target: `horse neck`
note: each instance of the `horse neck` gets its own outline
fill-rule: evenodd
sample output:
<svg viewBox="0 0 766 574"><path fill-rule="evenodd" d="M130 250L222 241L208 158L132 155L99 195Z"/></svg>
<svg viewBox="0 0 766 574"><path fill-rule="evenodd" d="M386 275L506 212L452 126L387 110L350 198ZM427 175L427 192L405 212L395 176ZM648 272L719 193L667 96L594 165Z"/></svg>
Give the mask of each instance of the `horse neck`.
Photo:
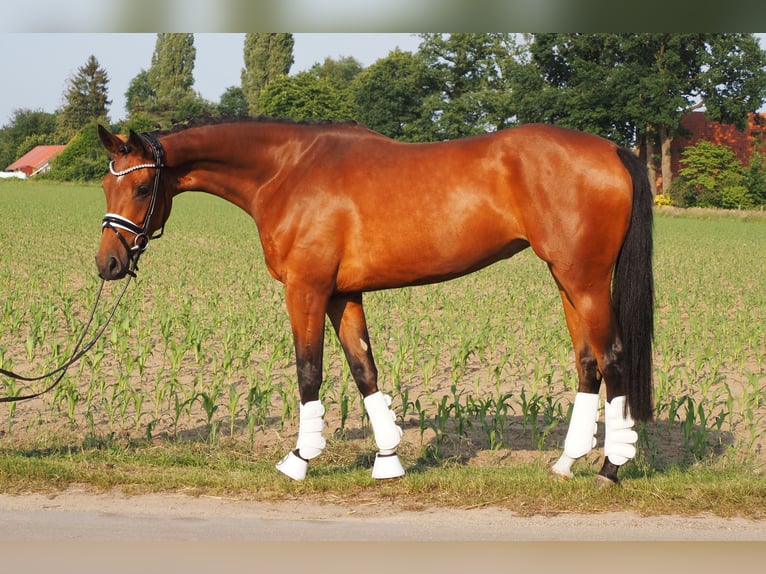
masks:
<svg viewBox="0 0 766 574"><path fill-rule="evenodd" d="M166 135L162 141L167 157L167 165L179 173L176 193L187 191L203 191L223 198L252 214L255 196L266 182L271 181L279 170L291 164L290 157L299 157L303 142L294 126L253 122L244 122L194 128Z"/></svg>

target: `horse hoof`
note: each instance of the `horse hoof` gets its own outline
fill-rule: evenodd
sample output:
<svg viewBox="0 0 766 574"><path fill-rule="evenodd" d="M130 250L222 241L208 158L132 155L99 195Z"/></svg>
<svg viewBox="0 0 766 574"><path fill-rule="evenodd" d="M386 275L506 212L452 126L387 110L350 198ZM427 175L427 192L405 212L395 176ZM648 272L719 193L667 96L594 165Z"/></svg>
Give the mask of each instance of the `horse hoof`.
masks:
<svg viewBox="0 0 766 574"><path fill-rule="evenodd" d="M277 470L296 481L301 481L306 477L308 465L308 461L296 455L294 451L290 451L276 466Z"/></svg>
<svg viewBox="0 0 766 574"><path fill-rule="evenodd" d="M396 453L383 455L377 452L372 472L372 477L376 479L388 479L401 477L406 473Z"/></svg>
<svg viewBox="0 0 766 574"><path fill-rule="evenodd" d="M571 469L576 460L576 459L569 456L565 453L562 453L560 457L550 469L548 474L561 478L568 479L574 476Z"/></svg>
<svg viewBox="0 0 766 574"><path fill-rule="evenodd" d="M570 471L565 471L563 472L555 467L550 468L548 472L549 476L554 479L561 480L568 480L574 477L574 474Z"/></svg>
<svg viewBox="0 0 766 574"><path fill-rule="evenodd" d="M610 478L601 474L597 474L595 478L595 482L596 486L600 489L613 487L618 485L618 480Z"/></svg>

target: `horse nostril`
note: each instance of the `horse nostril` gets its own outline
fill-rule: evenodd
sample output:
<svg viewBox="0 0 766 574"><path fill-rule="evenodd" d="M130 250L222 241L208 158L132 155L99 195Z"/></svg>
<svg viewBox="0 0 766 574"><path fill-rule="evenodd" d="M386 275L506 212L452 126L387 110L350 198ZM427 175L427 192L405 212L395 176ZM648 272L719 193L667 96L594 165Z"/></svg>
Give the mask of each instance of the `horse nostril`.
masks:
<svg viewBox="0 0 766 574"><path fill-rule="evenodd" d="M125 274L123 266L116 256L109 256L101 263L97 260L97 264L100 276L106 280L112 280L121 278Z"/></svg>
<svg viewBox="0 0 766 574"><path fill-rule="evenodd" d="M107 266L107 271L108 279L120 279L125 276L125 268L118 258L116 256L112 256L108 259Z"/></svg>

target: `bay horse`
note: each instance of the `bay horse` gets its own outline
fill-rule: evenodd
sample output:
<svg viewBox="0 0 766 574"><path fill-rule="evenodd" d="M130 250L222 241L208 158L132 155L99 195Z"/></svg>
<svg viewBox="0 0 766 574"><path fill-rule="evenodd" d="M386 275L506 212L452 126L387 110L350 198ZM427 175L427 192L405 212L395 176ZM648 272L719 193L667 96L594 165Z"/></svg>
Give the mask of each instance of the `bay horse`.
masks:
<svg viewBox="0 0 766 574"><path fill-rule="evenodd" d="M322 371L325 314L334 327L370 420L378 450L371 474L376 478L398 477L405 473L396 453L402 434L388 396L381 392L363 307L363 292L441 282L469 274L530 247L547 265L558 288L575 354L578 383L563 452L552 468L553 475L572 477L571 465L597 445L601 381L605 382L603 464L596 480L610 485L618 482L618 468L636 455L634 422L652 419L652 348L654 291L652 269L653 199L646 168L635 154L599 136L536 123L439 143L401 143L354 123L302 123L262 118L204 124L169 131L118 136L99 126L99 137L111 159L103 184L107 208L96 264L101 278L112 281L134 273L138 256L166 225L174 196L185 191L202 191L221 197L249 213L257 226L267 269L282 284L293 335L300 403L297 447L276 464L278 470L297 481L306 477L308 462L324 450L324 408L319 399Z"/></svg>

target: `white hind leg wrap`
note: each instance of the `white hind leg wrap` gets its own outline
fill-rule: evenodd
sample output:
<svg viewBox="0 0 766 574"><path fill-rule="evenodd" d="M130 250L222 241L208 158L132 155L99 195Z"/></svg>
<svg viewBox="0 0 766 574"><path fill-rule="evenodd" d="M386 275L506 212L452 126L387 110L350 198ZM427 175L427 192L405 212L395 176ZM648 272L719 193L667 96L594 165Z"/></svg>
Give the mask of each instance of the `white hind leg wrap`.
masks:
<svg viewBox="0 0 766 574"><path fill-rule="evenodd" d="M573 476L571 468L575 460L587 454L596 444L597 421L599 416L599 394L579 392L576 394L564 447L564 452L552 469L556 474L569 477Z"/></svg>
<svg viewBox="0 0 766 574"><path fill-rule="evenodd" d="M395 424L396 416L395 412L389 408L393 399L388 395L384 395L379 391L364 398L364 403L373 431L376 444L379 450L380 454L386 455L395 453L400 442L403 432L401 428Z"/></svg>
<svg viewBox="0 0 766 574"><path fill-rule="evenodd" d="M628 412L626 417L624 413L626 396L615 397L611 402L605 403L605 433L604 454L612 464L621 465L636 456L635 444L639 437L633 429L634 421Z"/></svg>

